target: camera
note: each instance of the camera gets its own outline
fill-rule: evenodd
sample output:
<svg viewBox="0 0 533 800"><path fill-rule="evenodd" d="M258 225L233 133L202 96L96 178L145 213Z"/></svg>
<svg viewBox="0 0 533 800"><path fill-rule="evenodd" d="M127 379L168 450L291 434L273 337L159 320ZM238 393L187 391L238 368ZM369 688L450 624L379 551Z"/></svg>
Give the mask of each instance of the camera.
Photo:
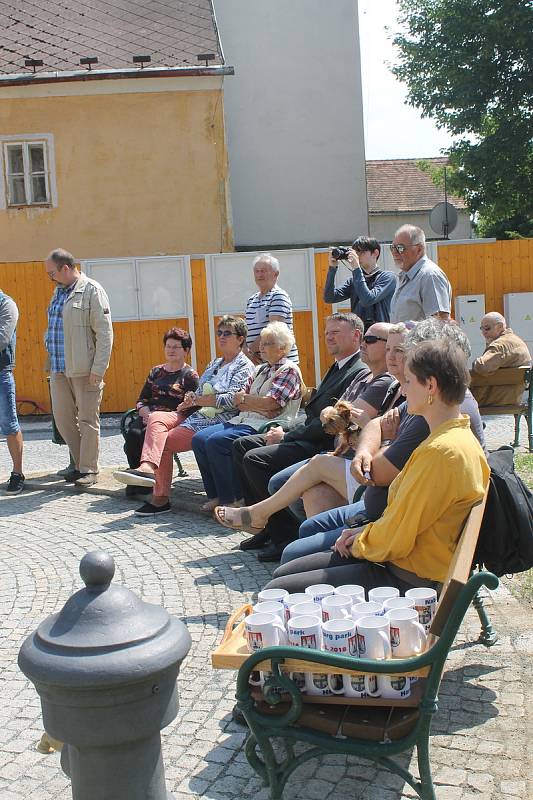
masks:
<svg viewBox="0 0 533 800"><path fill-rule="evenodd" d="M341 246L333 248L331 252L332 258L336 260L347 260L350 248Z"/></svg>

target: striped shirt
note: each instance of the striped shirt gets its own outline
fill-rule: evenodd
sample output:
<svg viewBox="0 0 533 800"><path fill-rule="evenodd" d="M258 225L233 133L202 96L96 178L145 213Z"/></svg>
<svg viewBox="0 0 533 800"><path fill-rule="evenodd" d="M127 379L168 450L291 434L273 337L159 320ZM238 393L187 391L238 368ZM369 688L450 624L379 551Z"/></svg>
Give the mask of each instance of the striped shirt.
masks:
<svg viewBox="0 0 533 800"><path fill-rule="evenodd" d="M64 340L63 315L63 308L66 301L74 289L76 281L70 286L65 288L61 287L57 287L53 295L48 308L48 327L45 340L46 348L50 358L50 369L52 373L65 373L65 367Z"/></svg>
<svg viewBox="0 0 533 800"><path fill-rule="evenodd" d="M293 333L293 324L292 303L288 294L276 284L273 288L264 294L258 292L250 297L248 301L245 314L248 331L246 343L248 347L256 340L273 315L278 317L287 324L289 328ZM295 363L299 363L298 351L295 343L287 357Z"/></svg>

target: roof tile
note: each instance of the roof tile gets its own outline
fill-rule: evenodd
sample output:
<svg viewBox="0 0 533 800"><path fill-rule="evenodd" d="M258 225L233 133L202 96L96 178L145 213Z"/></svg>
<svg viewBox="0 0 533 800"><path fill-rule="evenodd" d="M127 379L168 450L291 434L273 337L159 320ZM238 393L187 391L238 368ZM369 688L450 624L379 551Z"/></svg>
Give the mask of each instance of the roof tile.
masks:
<svg viewBox="0 0 533 800"><path fill-rule="evenodd" d="M133 55L150 54L154 65L170 67L187 65L199 66L197 55L205 51L215 53L215 59L210 65L221 65L223 61L215 25L212 0L0 0L0 75L19 73L25 70L24 62L25 58L40 58L45 62L38 72L78 70L80 56L99 56L98 69L118 69L131 68Z"/></svg>
<svg viewBox="0 0 533 800"><path fill-rule="evenodd" d="M444 166L447 162L447 158L431 158L429 159L409 159L371 160L366 162L367 188L368 195L369 213L385 213L419 211L431 210L438 202L444 201L444 191L434 185L429 175L418 167L421 160L428 162L433 166ZM463 199L448 194L448 201L460 210L467 207Z"/></svg>

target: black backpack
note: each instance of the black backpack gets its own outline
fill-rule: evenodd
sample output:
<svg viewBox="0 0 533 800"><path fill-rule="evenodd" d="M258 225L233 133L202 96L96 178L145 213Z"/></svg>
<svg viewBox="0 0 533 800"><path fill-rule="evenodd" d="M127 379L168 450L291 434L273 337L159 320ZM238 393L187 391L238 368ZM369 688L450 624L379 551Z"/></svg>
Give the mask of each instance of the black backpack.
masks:
<svg viewBox="0 0 533 800"><path fill-rule="evenodd" d="M491 469L489 491L473 564L482 567L499 576L525 571L533 567L533 495L515 472L513 458L514 452L511 447L503 447L487 456Z"/></svg>

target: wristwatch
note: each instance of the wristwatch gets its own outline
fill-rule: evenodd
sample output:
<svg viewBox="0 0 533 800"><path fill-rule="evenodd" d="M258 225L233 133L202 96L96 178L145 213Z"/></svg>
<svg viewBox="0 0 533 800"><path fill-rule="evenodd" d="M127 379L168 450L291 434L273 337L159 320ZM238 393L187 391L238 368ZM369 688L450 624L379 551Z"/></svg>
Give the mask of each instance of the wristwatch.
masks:
<svg viewBox="0 0 533 800"><path fill-rule="evenodd" d="M391 444L393 440L389 439L386 439L381 442L381 446L387 446Z"/></svg>

